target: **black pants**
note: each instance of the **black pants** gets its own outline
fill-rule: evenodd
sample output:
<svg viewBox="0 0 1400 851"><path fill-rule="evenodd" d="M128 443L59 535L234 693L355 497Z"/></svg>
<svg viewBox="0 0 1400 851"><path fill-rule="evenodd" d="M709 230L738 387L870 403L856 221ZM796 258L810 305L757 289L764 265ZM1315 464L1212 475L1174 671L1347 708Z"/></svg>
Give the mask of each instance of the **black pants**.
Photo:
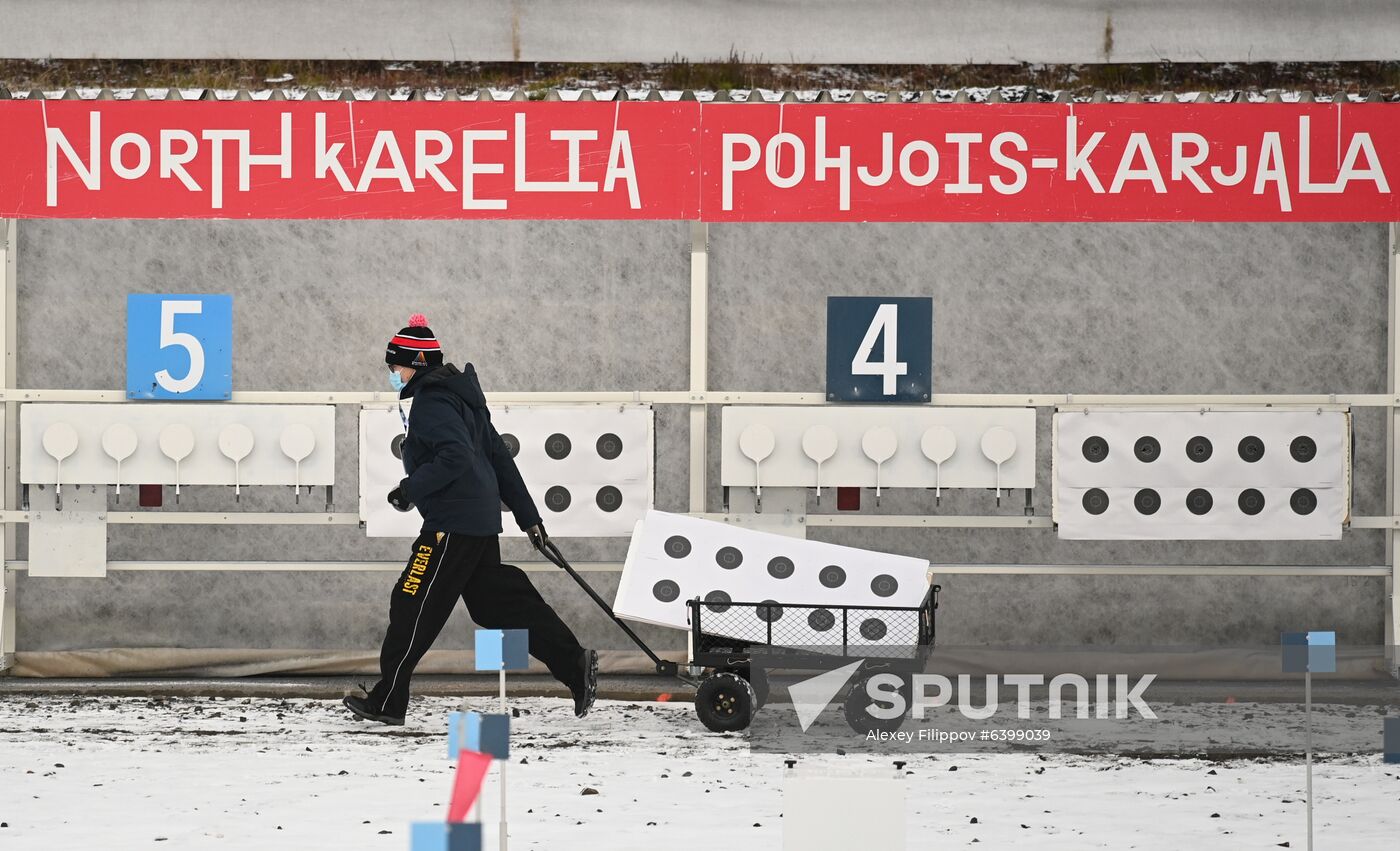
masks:
<svg viewBox="0 0 1400 851"><path fill-rule="evenodd" d="M528 629L530 653L545 664L555 678L575 692L582 687L581 644L518 567L501 564L498 536L477 537L454 533L424 532L414 541L412 554L391 595L389 624L380 655L380 680L370 692L369 702L385 714L404 717L409 701L409 685L414 669L439 634L459 598L465 602L470 616L479 626L489 629Z"/></svg>

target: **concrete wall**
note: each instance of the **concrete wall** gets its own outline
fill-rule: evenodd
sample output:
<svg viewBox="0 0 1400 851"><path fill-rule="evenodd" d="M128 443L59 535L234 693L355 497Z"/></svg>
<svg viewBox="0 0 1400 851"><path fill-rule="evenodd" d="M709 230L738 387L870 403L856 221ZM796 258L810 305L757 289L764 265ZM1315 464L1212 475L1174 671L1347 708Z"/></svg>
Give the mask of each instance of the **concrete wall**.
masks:
<svg viewBox="0 0 1400 851"><path fill-rule="evenodd" d="M20 224L20 385L112 389L124 386L124 305L127 292L231 292L235 306L234 387L277 390L386 389L382 347L413 311L425 312L451 360L476 362L486 390L681 390L688 382L689 225L683 223L603 224L344 222L24 222ZM107 579L62 581L20 578L19 651L113 646L350 649L375 647L382 636L392 576L385 574L245 574L113 573ZM202 527L111 526L110 559L402 560L403 543L366 537L354 527ZM357 410L346 406L337 413L337 510L357 511ZM671 407L658 412L657 464L668 471L685 470L687 415ZM540 581L590 641L612 640L613 632L582 617L593 604L565 587L568 578L552 574ZM228 508L228 489L183 488L181 510ZM621 560L625 541L568 543L575 560ZM243 499L247 510L293 510L291 491L256 489ZM672 474L657 477L658 507L684 511L687 484ZM522 559L528 549L521 541L504 543L506 559ZM450 629L455 647L467 642L464 618ZM64 357L52 358L56 332L64 335ZM319 490L303 509L325 505ZM603 575L599 586L615 588L615 577Z"/></svg>
<svg viewBox="0 0 1400 851"><path fill-rule="evenodd" d="M0 0L0 56L14 58L300 59L507 62L647 62L723 60L733 52L749 62L893 64L1312 61L1395 60L1400 20L1392 0L1069 0L884 0L864 3L847 0L607 0L585 3L557 0L305 0Z"/></svg>
<svg viewBox="0 0 1400 851"><path fill-rule="evenodd" d="M1385 388L1386 230L1381 224L1018 225L728 225L711 227L710 388L809 392L822 387L826 295L932 295L935 304L934 381L938 392L1379 393ZM382 344L415 310L426 313L452 361L473 360L489 390L683 390L688 382L689 227L686 223L24 221L19 230L19 382L26 387L109 389L123 386L124 296L129 292L227 292L235 295L235 387L266 390L371 389L383 383ZM1383 580L1338 578L987 576L944 576L941 643L1269 644L1281 629L1336 628L1344 644L1382 642ZM101 580L19 579L19 651L102 647L181 647L373 651L383 633L390 575L315 573L114 573ZM955 563L1380 564L1384 558L1381 532L1353 531L1334 543L1100 543L1059 541L1051 531L822 529L819 538ZM113 526L111 559L398 560L403 546L341 528ZM688 417L683 407L657 407L657 506L686 511ZM1384 514L1382 415L1369 409L1356 416L1355 513ZM591 645L623 649L626 641L559 574L534 574L540 587ZM339 412L337 509L356 510L355 411ZM621 560L625 540L561 542L577 560ZM1036 510L1049 513L1049 415L1042 411ZM994 513L991 497L980 491L945 496L944 512ZM226 489L189 489L181 510L226 508ZM881 512L928 511L931 495L893 491ZM290 510L291 494L259 492L243 504L250 510ZM466 619L458 615L440 647L467 646ZM711 483L718 482L718 414L711 417ZM680 635L645 631L670 647L682 647ZM525 546L509 542L506 559L525 558ZM616 577L595 574L608 597ZM718 509L722 494L712 485L709 508Z"/></svg>
<svg viewBox="0 0 1400 851"><path fill-rule="evenodd" d="M931 295L934 300L934 389L950 393L1379 393L1385 391L1386 233L1384 225L1210 224L855 224L810 226L770 225L712 228L710 386L751 390L812 390L824 387L825 295ZM1279 630L1334 623L1344 643L1382 643L1382 579L947 576L939 639L957 643L1273 643ZM930 558L937 563L1380 564L1383 560L1382 533L1356 530L1335 543L1061 542L1051 530L822 530L814 537ZM1384 435L1378 410L1356 414L1355 512L1384 514ZM1050 513L1049 413L1040 412L1037 514ZM990 494L958 491L944 499L942 512L996 513ZM930 510L930 494L896 490L880 509L895 514ZM1016 515L1022 508L1007 499L1001 511Z"/></svg>

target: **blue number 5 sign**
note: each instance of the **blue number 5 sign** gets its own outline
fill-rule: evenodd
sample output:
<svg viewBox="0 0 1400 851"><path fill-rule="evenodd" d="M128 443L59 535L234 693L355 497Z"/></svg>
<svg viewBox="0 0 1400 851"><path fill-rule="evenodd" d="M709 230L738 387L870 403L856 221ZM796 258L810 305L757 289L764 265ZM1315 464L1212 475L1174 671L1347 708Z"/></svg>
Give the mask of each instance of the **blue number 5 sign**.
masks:
<svg viewBox="0 0 1400 851"><path fill-rule="evenodd" d="M133 399L230 399L232 387L232 297L227 295L168 295L130 294L127 303L127 397Z"/></svg>

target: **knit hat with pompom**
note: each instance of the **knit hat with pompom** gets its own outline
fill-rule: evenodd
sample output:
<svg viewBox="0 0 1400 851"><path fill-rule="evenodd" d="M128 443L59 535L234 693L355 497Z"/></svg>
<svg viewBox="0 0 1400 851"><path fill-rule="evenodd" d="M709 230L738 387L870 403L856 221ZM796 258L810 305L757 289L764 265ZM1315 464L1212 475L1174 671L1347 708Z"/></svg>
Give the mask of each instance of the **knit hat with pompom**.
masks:
<svg viewBox="0 0 1400 851"><path fill-rule="evenodd" d="M409 320L408 326L401 329L387 344L385 359L386 364L405 366L413 368L435 367L443 365L443 355L436 337L428 326L424 314L413 314Z"/></svg>

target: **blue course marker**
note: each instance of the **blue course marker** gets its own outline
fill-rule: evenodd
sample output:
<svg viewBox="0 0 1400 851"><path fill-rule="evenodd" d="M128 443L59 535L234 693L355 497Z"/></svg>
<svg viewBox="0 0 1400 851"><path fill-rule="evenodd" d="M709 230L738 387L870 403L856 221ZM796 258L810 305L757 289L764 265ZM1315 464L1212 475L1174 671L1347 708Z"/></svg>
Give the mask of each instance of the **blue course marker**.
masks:
<svg viewBox="0 0 1400 851"><path fill-rule="evenodd" d="M475 823L453 823L448 826L448 851L482 851L483 844L482 825Z"/></svg>
<svg viewBox="0 0 1400 851"><path fill-rule="evenodd" d="M1390 764L1400 764L1400 717L1385 718L1383 728L1384 733L1383 762Z"/></svg>
<svg viewBox="0 0 1400 851"><path fill-rule="evenodd" d="M510 630L476 630L475 635L475 665L477 671L524 670L528 668L529 661L528 630L520 629Z"/></svg>
<svg viewBox="0 0 1400 851"><path fill-rule="evenodd" d="M448 759L455 761L461 750L470 750L487 754L498 760L509 759L509 738L510 716L502 714L484 714L472 712L454 712L449 714Z"/></svg>
<svg viewBox="0 0 1400 851"><path fill-rule="evenodd" d="M447 851L447 826L446 822L416 822L411 824L411 851Z"/></svg>
<svg viewBox="0 0 1400 851"><path fill-rule="evenodd" d="M456 762L461 749L465 746L465 726L467 713L461 712L450 712L449 716L448 733L448 760Z"/></svg>
<svg viewBox="0 0 1400 851"><path fill-rule="evenodd" d="M1308 669L1314 673L1335 673L1337 664L1336 657L1336 633L1332 631L1311 631L1307 633L1308 649Z"/></svg>
<svg viewBox="0 0 1400 851"><path fill-rule="evenodd" d="M1331 631L1281 633L1282 669L1284 673L1336 673L1336 633Z"/></svg>
<svg viewBox="0 0 1400 851"><path fill-rule="evenodd" d="M416 822L411 825L411 851L482 851L482 825L475 823L449 823L438 821L436 822Z"/></svg>

